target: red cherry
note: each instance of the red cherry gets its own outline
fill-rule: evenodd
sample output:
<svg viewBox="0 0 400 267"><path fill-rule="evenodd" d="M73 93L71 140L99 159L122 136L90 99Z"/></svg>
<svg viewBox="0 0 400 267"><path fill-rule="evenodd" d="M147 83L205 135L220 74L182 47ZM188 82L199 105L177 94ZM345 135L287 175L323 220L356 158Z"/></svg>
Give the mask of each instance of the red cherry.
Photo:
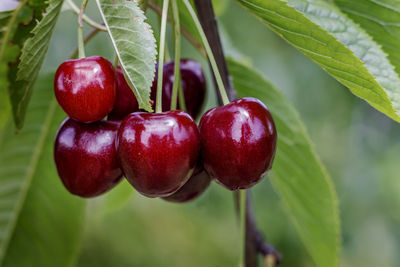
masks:
<svg viewBox="0 0 400 267"><path fill-rule="evenodd" d="M63 122L58 131L55 142L54 153L54 158L59 176L67 189L73 194L83 197L92 197L97 196L109 190L117 184L122 176L122 172L119 166L117 153L115 143L119 124L115 122L101 121L90 124L84 124L68 118Z"/></svg>
<svg viewBox="0 0 400 267"><path fill-rule="evenodd" d="M205 113L201 119L199 128L200 128L204 166L208 173L220 183L230 190L246 189L257 183L271 166L275 153L277 137L276 131L272 116L265 105L257 99L251 98L243 98L221 107L214 108Z"/></svg>
<svg viewBox="0 0 400 267"><path fill-rule="evenodd" d="M180 64L182 87L184 93L187 112L194 118L197 116L200 111L205 98L206 86L205 78L200 64L194 60L184 59L179 62ZM170 106L174 79L174 62L164 63L163 74L163 87L162 110L166 111L170 110ZM157 83L157 72L151 89L151 97L154 101L156 99ZM179 108L179 100L178 102L178 110Z"/></svg>
<svg viewBox="0 0 400 267"><path fill-rule="evenodd" d="M187 113L180 111L172 111L163 113L149 113L139 112L130 114L122 121L118 135L119 145L118 151L122 169L128 181L142 194L151 197L160 197L167 196L177 191L181 186L187 182L195 167L199 155L200 139L198 129L194 121Z"/></svg>
<svg viewBox="0 0 400 267"><path fill-rule="evenodd" d="M139 111L138 103L134 94L125 79L122 69L118 65L116 72L117 87L116 94L116 98L113 110L112 110L108 116L108 120L121 120L130 113L134 112Z"/></svg>
<svg viewBox="0 0 400 267"><path fill-rule="evenodd" d="M196 198L202 194L208 187L210 185L211 179L203 167L202 164L198 164L195 169L192 176L190 178L178 191L169 196L162 198L167 201L181 203L190 201Z"/></svg>
<svg viewBox="0 0 400 267"><path fill-rule="evenodd" d="M97 56L73 60L69 60L62 63L55 74L54 87L56 97L59 104L70 117L80 122L89 123L101 120L109 113L114 105L116 93L115 73L112 65L108 60L102 57Z"/></svg>

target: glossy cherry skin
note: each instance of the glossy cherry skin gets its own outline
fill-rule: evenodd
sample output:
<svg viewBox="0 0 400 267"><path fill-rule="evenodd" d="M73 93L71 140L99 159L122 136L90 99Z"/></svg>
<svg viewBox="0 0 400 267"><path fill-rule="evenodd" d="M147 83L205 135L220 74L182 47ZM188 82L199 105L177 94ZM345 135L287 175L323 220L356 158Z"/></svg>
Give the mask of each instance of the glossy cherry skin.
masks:
<svg viewBox="0 0 400 267"><path fill-rule="evenodd" d="M199 127L201 136L202 148L202 154L205 168L211 177L215 178L219 183L231 190L245 189L251 187L261 179L272 164L276 149L277 135L273 119L269 111L265 105L257 99L251 98L242 98L224 106L211 109L205 113L201 119Z"/></svg>
<svg viewBox="0 0 400 267"><path fill-rule="evenodd" d="M129 86L125 79L122 69L118 65L116 72L117 89L116 90L116 98L114 106L111 112L109 113L108 118L110 120L121 120L127 115L133 112L139 111L139 106L135 96L132 90Z"/></svg>
<svg viewBox="0 0 400 267"><path fill-rule="evenodd" d="M69 60L62 63L57 70L55 75L54 86L55 95L59 104L70 117L80 122L87 123L98 121L105 117L113 108L116 96L116 82L114 69L111 63L103 57L97 56L73 60Z"/></svg>
<svg viewBox="0 0 400 267"><path fill-rule="evenodd" d="M137 191L146 196L153 197L160 197L167 196L175 192L187 182L191 175L194 169L199 156L200 142L199 132L197 126L191 117L186 113L182 111L171 111L163 113L149 113L139 112L130 114L122 121L118 135L118 150L121 166L127 179Z"/></svg>
<svg viewBox="0 0 400 267"><path fill-rule="evenodd" d="M182 203L187 202L193 200L202 194L209 186L212 179L210 177L204 169L201 163L196 166L196 167L192 175L188 181L176 192L169 196L163 198L163 199L171 202Z"/></svg>
<svg viewBox="0 0 400 267"><path fill-rule="evenodd" d="M180 61L181 78L187 112L195 119L200 111L205 98L206 86L205 78L200 64L194 60L184 59ZM174 79L174 62L164 63L163 74L163 85L162 110L166 111L170 110L170 106ZM157 72L151 89L151 98L154 102L156 100L157 84ZM178 103L178 110L179 108L179 100Z"/></svg>
<svg viewBox="0 0 400 267"><path fill-rule="evenodd" d="M83 124L69 118L62 123L59 129L55 140L54 157L58 173L64 185L72 194L84 197L92 197L97 196L107 191L116 185L120 180L122 176L122 172L119 165L116 147L116 140L119 124L115 122L101 121L90 124Z"/></svg>

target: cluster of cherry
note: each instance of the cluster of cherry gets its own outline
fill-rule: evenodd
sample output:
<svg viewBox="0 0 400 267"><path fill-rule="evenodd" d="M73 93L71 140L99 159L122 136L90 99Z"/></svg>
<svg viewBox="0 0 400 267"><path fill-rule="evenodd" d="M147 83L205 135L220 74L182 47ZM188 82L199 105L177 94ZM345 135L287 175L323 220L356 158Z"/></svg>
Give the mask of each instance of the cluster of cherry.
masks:
<svg viewBox="0 0 400 267"><path fill-rule="evenodd" d="M81 59L66 61L60 65L56 73L54 83L55 94L59 104L69 116L60 126L55 140L54 157L58 173L65 187L73 194L83 197L95 197L114 187L124 175L137 191L148 197L161 197L167 201L182 202L189 201L202 193L209 185L212 178L230 190L235 190L248 188L257 183L271 166L274 157L277 137L274 123L270 113L264 104L253 98L245 98L234 101L227 105L211 109L203 115L198 128L192 117L197 116L201 108L205 94L205 80L200 64L192 60L181 60L181 79L187 113L179 110L170 111L171 94L174 77L174 62L166 63L163 72L162 105L163 113L154 113L140 112L137 101L120 68L114 69L111 63L103 57L89 57ZM157 78L152 85L151 98L155 100ZM107 120L101 120L107 116Z"/></svg>

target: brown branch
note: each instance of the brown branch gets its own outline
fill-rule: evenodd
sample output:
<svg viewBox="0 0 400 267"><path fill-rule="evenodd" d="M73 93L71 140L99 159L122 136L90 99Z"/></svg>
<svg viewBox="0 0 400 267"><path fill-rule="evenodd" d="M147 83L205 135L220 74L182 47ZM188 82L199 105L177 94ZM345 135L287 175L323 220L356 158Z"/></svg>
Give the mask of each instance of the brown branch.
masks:
<svg viewBox="0 0 400 267"><path fill-rule="evenodd" d="M202 54L202 56L206 57L206 52L202 44L191 35L187 29L182 26L181 27L181 32L184 37ZM153 3L149 1L148 0L147 6L161 16L162 12L162 10L160 7ZM168 15L167 19L170 23L171 21L171 17L169 16Z"/></svg>
<svg viewBox="0 0 400 267"><path fill-rule="evenodd" d="M222 77L228 96L231 101L237 98L237 94L232 85L223 51L216 20L211 0L194 0L199 18L208 40L212 49L213 54L217 63L219 71ZM247 191L246 198L246 244L245 267L254 267L258 266L258 254L262 254L270 266L274 266L279 264L281 260L281 256L279 252L276 251L274 247L267 243L259 230L256 224L253 207L250 195L250 190ZM239 196L238 192L234 192L234 197L237 214L239 214ZM219 99L220 106L222 104L220 97Z"/></svg>
<svg viewBox="0 0 400 267"><path fill-rule="evenodd" d="M271 245L265 242L264 238L262 234L257 227L252 202L250 190L248 190L246 197L246 223L248 227L246 229L246 243L253 247L257 251L265 257L263 258L271 258L273 266L278 265L281 261L281 254ZM252 251L246 251L246 255L252 253ZM255 265L248 265L251 266L257 266ZM246 247L247 249L247 244Z"/></svg>
<svg viewBox="0 0 400 267"><path fill-rule="evenodd" d="M218 67L220 73L229 98L231 101L237 98L237 95L232 85L227 66L221 42L216 19L211 0L194 0L195 3L199 19L208 40Z"/></svg>

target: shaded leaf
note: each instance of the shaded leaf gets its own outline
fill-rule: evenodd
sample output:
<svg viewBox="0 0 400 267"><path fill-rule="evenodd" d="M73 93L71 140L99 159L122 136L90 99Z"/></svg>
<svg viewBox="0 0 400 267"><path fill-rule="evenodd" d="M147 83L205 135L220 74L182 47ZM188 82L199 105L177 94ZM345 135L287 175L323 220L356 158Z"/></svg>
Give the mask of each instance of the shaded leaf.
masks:
<svg viewBox="0 0 400 267"><path fill-rule="evenodd" d="M7 126L0 135L0 266L71 266L78 251L79 238L82 231L84 208L83 201L69 194L62 185L58 177L53 161L53 152L54 138L57 128L64 116L62 111L58 108L52 92L49 88L52 84L52 76L47 75L45 79L39 79L32 98L32 102L28 110L26 124L23 130L17 135L10 131L12 123L10 119Z"/></svg>
<svg viewBox="0 0 400 267"><path fill-rule="evenodd" d="M0 40L3 40L2 39L3 33L6 31L7 25L12 14L12 11L2 11L4 12L0 12ZM1 41L0 42L1 44Z"/></svg>
<svg viewBox="0 0 400 267"><path fill-rule="evenodd" d="M9 110L10 109L7 88L8 80L7 82L6 71L7 65L0 62L0 84L3 86L0 86L0 132L1 132L7 121ZM10 18L11 18L12 12L13 11L3 11L5 12L0 12L0 45L2 41L3 34L5 31Z"/></svg>
<svg viewBox="0 0 400 267"><path fill-rule="evenodd" d="M338 266L340 243L340 228L337 196L330 178L314 151L305 128L296 111L283 94L274 87L259 74L250 68L230 59L228 64L233 83L239 97L251 96L259 99L267 105L273 115L278 133L278 142L276 155L271 173L271 182L278 193L286 209L288 216L291 220L304 244L317 265L321 267L331 267Z"/></svg>
<svg viewBox="0 0 400 267"><path fill-rule="evenodd" d="M4 80L6 76L8 81L4 86L9 93L11 102L14 120L17 129L21 129L23 125L23 121L27 105L21 105L21 102L27 103L31 95L24 92L30 93L30 88L34 85L23 81L17 81L17 75L19 61L18 57L21 51L21 49L26 40L30 37L32 29L34 28L36 24L42 17L42 6L31 5L29 1L25 0L26 1L21 1L17 8L13 10L10 18L9 18L1 39L0 46L0 63L1 75L0 80Z"/></svg>
<svg viewBox="0 0 400 267"><path fill-rule="evenodd" d="M121 0L96 0L98 6L108 31L110 37L118 57L121 66L124 71L125 78L130 85L139 103L139 107L148 111L152 111L150 103L150 90L155 73L156 53L156 42L150 25L145 22L146 17L135 1Z"/></svg>
<svg viewBox="0 0 400 267"><path fill-rule="evenodd" d="M323 0L271 0L267 1L261 0L236 0L245 7L291 44L314 61L322 68L351 90L357 96L365 100L371 105L396 121L400 122L400 80L392 65L389 61L386 54L376 42L362 29L331 3Z"/></svg>
<svg viewBox="0 0 400 267"><path fill-rule="evenodd" d="M41 66L45 58L56 23L63 4L63 0L50 0L42 19L35 27L32 31L33 36L27 40L24 44L18 67L17 79L20 81L25 81L30 84L34 83L41 68ZM17 105L27 105L28 99L21 98L21 102ZM29 95L30 93L24 91L24 95ZM27 89L31 89L30 85Z"/></svg>
<svg viewBox="0 0 400 267"><path fill-rule="evenodd" d="M109 214L119 210L129 204L136 192L130 183L124 178L119 184L104 196L101 203L101 209L98 216L105 216Z"/></svg>

